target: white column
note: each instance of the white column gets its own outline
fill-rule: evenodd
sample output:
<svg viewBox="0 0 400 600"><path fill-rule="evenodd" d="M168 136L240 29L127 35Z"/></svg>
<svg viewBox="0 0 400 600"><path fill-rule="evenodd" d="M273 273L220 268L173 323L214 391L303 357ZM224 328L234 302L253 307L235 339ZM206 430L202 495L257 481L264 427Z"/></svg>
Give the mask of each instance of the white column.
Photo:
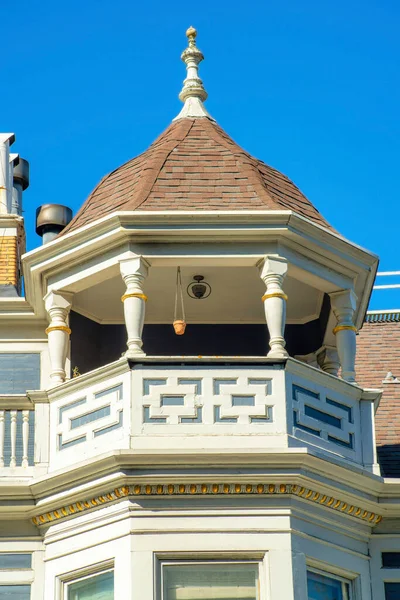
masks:
<svg viewBox="0 0 400 600"><path fill-rule="evenodd" d="M66 292L50 291L44 298L46 310L49 316L49 327L45 330L48 337L48 343L51 366L51 371L50 377L53 383L62 383L66 377L65 366L68 349L69 338L71 331L68 325L68 317L72 302L72 294Z"/></svg>
<svg viewBox="0 0 400 600"><path fill-rule="evenodd" d="M15 139L14 133L5 133L0 135L0 214L8 214L11 205L12 185L12 178L10 182L10 155L9 148Z"/></svg>
<svg viewBox="0 0 400 600"><path fill-rule="evenodd" d="M285 258L277 256L267 256L260 266L260 276L263 280L266 286L266 292L262 298L264 305L265 315L270 337L270 350L267 356L275 358L288 356L285 346L284 334L286 319L286 305L287 297L282 288L283 282L287 272L287 262Z"/></svg>
<svg viewBox="0 0 400 600"><path fill-rule="evenodd" d="M356 334L357 329L354 325L353 319L357 298L355 294L352 290L348 289L330 294L331 304L332 309L337 321L337 325L333 329L336 339L337 349L341 367L341 377L348 382L355 383Z"/></svg>
<svg viewBox="0 0 400 600"><path fill-rule="evenodd" d="M128 358L133 358L146 355L142 349L142 333L144 324L146 296L143 292L143 283L148 273L148 263L140 256L132 258L124 259L120 260L120 269L122 277L126 285L126 291L121 300L124 305L124 311L125 323L127 331L127 350L124 355Z"/></svg>
<svg viewBox="0 0 400 600"><path fill-rule="evenodd" d="M318 352L317 357L317 361L322 370L330 374L337 376L340 367L340 363L338 353L336 347L327 345L324 345Z"/></svg>

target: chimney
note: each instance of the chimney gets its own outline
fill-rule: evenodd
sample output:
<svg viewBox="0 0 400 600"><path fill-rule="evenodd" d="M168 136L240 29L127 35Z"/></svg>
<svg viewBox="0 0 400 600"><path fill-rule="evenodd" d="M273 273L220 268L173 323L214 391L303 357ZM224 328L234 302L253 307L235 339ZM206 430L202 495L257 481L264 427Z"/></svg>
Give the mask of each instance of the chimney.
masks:
<svg viewBox="0 0 400 600"><path fill-rule="evenodd" d="M14 191L14 169L17 169L22 161L22 169L27 162L19 158L18 154L10 154L10 147L15 140L15 135L11 133L0 134L0 297L15 297L21 295L21 272L20 257L25 251L25 237L24 222L21 215L22 209L18 190ZM27 187L28 181L22 184L22 189Z"/></svg>

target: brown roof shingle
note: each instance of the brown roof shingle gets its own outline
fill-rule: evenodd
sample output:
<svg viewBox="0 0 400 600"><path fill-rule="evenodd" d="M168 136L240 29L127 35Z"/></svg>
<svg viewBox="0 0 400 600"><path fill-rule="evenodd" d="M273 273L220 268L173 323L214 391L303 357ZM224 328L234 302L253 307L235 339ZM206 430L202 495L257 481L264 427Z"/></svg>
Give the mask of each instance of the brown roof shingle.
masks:
<svg viewBox="0 0 400 600"><path fill-rule="evenodd" d="M185 118L172 123L167 129L145 152L121 166L102 179L70 223L59 235L67 233L116 211L231 210L291 210L326 228L332 229L318 211L286 176L245 152L214 122L207 118Z"/></svg>
<svg viewBox="0 0 400 600"><path fill-rule="evenodd" d="M382 383L389 371L396 377L400 378L400 322L377 322L375 323L365 323L358 336L356 369L357 375L357 382L363 387L383 389L383 395L376 416L376 439L382 475L389 477L400 477L400 383Z"/></svg>

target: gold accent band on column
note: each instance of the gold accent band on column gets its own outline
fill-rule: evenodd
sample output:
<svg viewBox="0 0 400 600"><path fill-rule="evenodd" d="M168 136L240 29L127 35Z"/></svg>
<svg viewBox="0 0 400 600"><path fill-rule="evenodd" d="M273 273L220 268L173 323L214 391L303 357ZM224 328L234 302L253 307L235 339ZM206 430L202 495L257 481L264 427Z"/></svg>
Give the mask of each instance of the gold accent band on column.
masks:
<svg viewBox="0 0 400 600"><path fill-rule="evenodd" d="M56 326L49 326L45 331L46 335L47 334L52 331L58 330L66 332L69 336L71 333L71 329L68 327L64 326L60 326L54 325Z"/></svg>
<svg viewBox="0 0 400 600"><path fill-rule="evenodd" d="M355 326L351 325L338 325L332 330L333 334L335 334L340 331L343 330L350 330L356 332L357 330L357 328Z"/></svg>
<svg viewBox="0 0 400 600"><path fill-rule="evenodd" d="M262 301L263 303L266 299L274 297L278 297L282 298L286 301L288 300L288 296L283 292L270 292L272 293L267 293L262 296Z"/></svg>
<svg viewBox="0 0 400 600"><path fill-rule="evenodd" d="M145 301L145 303L148 299L148 298L145 294L139 293L131 293L129 294L125 294L121 297L121 301L124 302L124 300L128 298L135 297L139 298Z"/></svg>

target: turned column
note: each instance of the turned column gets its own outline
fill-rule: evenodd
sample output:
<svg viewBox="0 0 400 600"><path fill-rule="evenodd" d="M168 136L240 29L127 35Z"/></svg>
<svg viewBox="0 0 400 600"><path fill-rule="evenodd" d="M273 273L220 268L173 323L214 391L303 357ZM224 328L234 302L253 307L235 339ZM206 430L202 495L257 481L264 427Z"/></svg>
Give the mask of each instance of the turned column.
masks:
<svg viewBox="0 0 400 600"><path fill-rule="evenodd" d="M65 366L67 355L69 338L71 331L68 325L68 317L72 304L72 294L66 292L50 291L44 298L46 310L48 314L50 323L46 331L48 338L48 343L51 366L51 371L50 377L53 383L62 383L66 377Z"/></svg>
<svg viewBox="0 0 400 600"><path fill-rule="evenodd" d="M331 304L332 309L337 321L337 325L332 329L335 335L338 354L341 367L341 377L348 382L355 383L356 334L356 328L353 321L357 298L355 294L352 290L348 289L330 294Z"/></svg>
<svg viewBox="0 0 400 600"><path fill-rule="evenodd" d="M143 291L143 283L148 273L148 263L141 257L125 259L120 261L120 269L122 277L126 285L126 291L121 298L124 306L124 315L127 332L127 350L125 353L126 358L134 358L140 356L146 356L141 347L143 346L142 336L145 314L145 306L147 298Z"/></svg>
<svg viewBox="0 0 400 600"><path fill-rule="evenodd" d="M317 361L322 370L330 374L337 376L339 371L340 365L337 348L332 346L324 345L317 355Z"/></svg>
<svg viewBox="0 0 400 600"><path fill-rule="evenodd" d="M267 356L273 358L289 356L285 348L286 343L284 338L284 334L286 319L286 305L287 297L282 288L283 282L287 272L287 260L278 256L266 257L260 266L260 276L266 286L266 292L262 298L264 305L265 315L270 337L270 350Z"/></svg>

